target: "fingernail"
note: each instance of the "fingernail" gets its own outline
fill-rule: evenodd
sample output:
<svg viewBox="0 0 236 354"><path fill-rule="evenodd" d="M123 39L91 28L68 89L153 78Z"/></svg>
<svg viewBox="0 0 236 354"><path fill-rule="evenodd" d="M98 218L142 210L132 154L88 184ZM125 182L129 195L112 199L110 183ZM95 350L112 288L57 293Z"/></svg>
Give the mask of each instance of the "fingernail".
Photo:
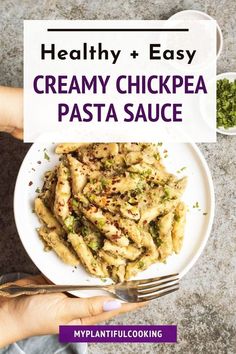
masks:
<svg viewBox="0 0 236 354"><path fill-rule="evenodd" d="M110 300L112 301L108 301L104 302L103 306L103 310L106 311L110 311L118 309L121 307L121 302L118 300Z"/></svg>

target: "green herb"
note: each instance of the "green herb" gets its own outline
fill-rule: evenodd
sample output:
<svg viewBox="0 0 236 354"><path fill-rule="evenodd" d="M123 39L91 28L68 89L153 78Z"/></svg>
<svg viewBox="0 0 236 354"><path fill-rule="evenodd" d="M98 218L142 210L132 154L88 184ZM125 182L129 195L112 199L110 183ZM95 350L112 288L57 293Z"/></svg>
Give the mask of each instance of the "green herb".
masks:
<svg viewBox="0 0 236 354"><path fill-rule="evenodd" d="M177 172L178 173L180 173L186 169L188 167L183 166L185 167L180 168Z"/></svg>
<svg viewBox="0 0 236 354"><path fill-rule="evenodd" d="M79 204L77 200L73 198L72 201L72 206L76 208L77 208Z"/></svg>
<svg viewBox="0 0 236 354"><path fill-rule="evenodd" d="M36 193L40 193L40 188L38 186L37 189L35 191Z"/></svg>
<svg viewBox="0 0 236 354"><path fill-rule="evenodd" d="M170 190L168 188L164 188L164 195L162 196L162 200L165 201L172 199L169 197L171 197Z"/></svg>
<svg viewBox="0 0 236 354"><path fill-rule="evenodd" d="M82 236L84 237L88 236L89 232L89 231L88 227L84 225L83 227L82 225L81 232Z"/></svg>
<svg viewBox="0 0 236 354"><path fill-rule="evenodd" d="M129 175L132 179L135 179L137 176L137 174L133 172L130 172Z"/></svg>
<svg viewBox="0 0 236 354"><path fill-rule="evenodd" d="M46 151L44 153L44 159L48 160L49 162L50 160L50 158Z"/></svg>
<svg viewBox="0 0 236 354"><path fill-rule="evenodd" d="M140 187L137 187L136 189L132 191L132 196L134 196L134 197L142 193L143 191L144 190Z"/></svg>
<svg viewBox="0 0 236 354"><path fill-rule="evenodd" d="M158 237L155 241L156 241L156 245L158 249L162 244L164 242Z"/></svg>
<svg viewBox="0 0 236 354"><path fill-rule="evenodd" d="M138 266L139 269L142 269L144 266L144 262L143 261L139 261Z"/></svg>
<svg viewBox="0 0 236 354"><path fill-rule="evenodd" d="M157 145L158 146L162 146L164 144L162 142L158 142Z"/></svg>
<svg viewBox="0 0 236 354"><path fill-rule="evenodd" d="M231 82L227 79L221 79L217 81L217 127L223 127L227 129L236 125L236 80L235 80Z"/></svg>
<svg viewBox="0 0 236 354"><path fill-rule="evenodd" d="M150 169L146 169L148 170L145 170L140 174L144 177L148 177L152 174L152 170Z"/></svg>
<svg viewBox="0 0 236 354"><path fill-rule="evenodd" d="M92 202L96 200L96 195L92 194L90 196L89 194L89 198L91 202Z"/></svg>
<svg viewBox="0 0 236 354"><path fill-rule="evenodd" d="M74 232L75 221L75 217L71 215L67 217L64 221L64 223L69 232Z"/></svg>
<svg viewBox="0 0 236 354"><path fill-rule="evenodd" d="M107 281L107 279L105 278L101 278L101 281L104 283L108 282Z"/></svg>
<svg viewBox="0 0 236 354"><path fill-rule="evenodd" d="M153 156L156 160L160 160L160 156L159 153L154 153Z"/></svg>
<svg viewBox="0 0 236 354"><path fill-rule="evenodd" d="M204 212L203 215L205 216L209 213L206 212Z"/></svg>
<svg viewBox="0 0 236 354"><path fill-rule="evenodd" d="M95 178L90 178L90 183L95 184L97 181Z"/></svg>
<svg viewBox="0 0 236 354"><path fill-rule="evenodd" d="M108 159L104 162L104 166L106 169L110 169L111 168L113 164L113 160L109 159Z"/></svg>
<svg viewBox="0 0 236 354"><path fill-rule="evenodd" d="M193 208L199 208L199 202L197 201L193 206Z"/></svg>
<svg viewBox="0 0 236 354"><path fill-rule="evenodd" d="M104 178L102 178L101 181L101 185L103 189L105 188L107 184L107 180Z"/></svg>
<svg viewBox="0 0 236 354"><path fill-rule="evenodd" d="M98 242L97 242L94 240L90 242L89 241L88 245L92 250L96 251L99 247Z"/></svg>
<svg viewBox="0 0 236 354"><path fill-rule="evenodd" d="M149 229L150 233L153 238L157 238L159 234L159 230L156 220L155 222L154 220L150 222L149 225Z"/></svg>
<svg viewBox="0 0 236 354"><path fill-rule="evenodd" d="M102 228L106 223L105 219L101 218L97 220L97 222L98 226Z"/></svg>

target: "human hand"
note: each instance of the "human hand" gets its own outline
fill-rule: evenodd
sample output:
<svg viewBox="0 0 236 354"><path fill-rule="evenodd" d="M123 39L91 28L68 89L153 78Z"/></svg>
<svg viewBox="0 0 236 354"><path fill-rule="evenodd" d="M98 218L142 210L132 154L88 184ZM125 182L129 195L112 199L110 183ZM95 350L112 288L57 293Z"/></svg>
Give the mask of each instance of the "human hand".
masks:
<svg viewBox="0 0 236 354"><path fill-rule="evenodd" d="M15 88L7 87L0 86L0 131L8 132L13 136L18 139L23 139L23 89L19 88Z"/></svg>
<svg viewBox="0 0 236 354"><path fill-rule="evenodd" d="M129 303L121 304L120 301L108 296L102 296L87 298L72 298L63 293L58 293L54 294L48 294L28 296L23 296L9 299L5 298L0 298L0 347L4 346L15 341L31 336L40 335L54 334L58 333L59 325L91 325L105 321L117 315L143 307L145 303ZM15 283L20 285L39 284L47 284L46 280L41 276L35 276L16 281Z"/></svg>

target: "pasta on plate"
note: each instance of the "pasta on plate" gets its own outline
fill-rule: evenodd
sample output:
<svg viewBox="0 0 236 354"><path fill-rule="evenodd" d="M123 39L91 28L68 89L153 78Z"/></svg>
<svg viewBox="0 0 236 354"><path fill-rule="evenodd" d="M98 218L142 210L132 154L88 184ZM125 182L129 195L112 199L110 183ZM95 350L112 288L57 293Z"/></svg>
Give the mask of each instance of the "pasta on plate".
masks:
<svg viewBox="0 0 236 354"><path fill-rule="evenodd" d="M158 262L165 262L172 253L179 253L183 243L186 214L186 205L180 200L187 183L187 177L179 179L174 175L167 172L162 162L157 144L133 143L65 143L57 145L55 152L60 155L60 162L53 170L46 173L44 179L44 184L41 192L35 200L35 212L43 225L37 231L45 245L45 250L53 250L62 261L72 266L83 265L90 274L102 278L111 277L116 283L132 278L152 264Z"/></svg>

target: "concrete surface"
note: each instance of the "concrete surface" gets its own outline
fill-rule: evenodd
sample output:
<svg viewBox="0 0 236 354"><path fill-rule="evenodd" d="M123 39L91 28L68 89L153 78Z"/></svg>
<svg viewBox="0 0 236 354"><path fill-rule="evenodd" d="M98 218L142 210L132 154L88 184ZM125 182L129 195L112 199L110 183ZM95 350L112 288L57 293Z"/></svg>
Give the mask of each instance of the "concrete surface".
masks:
<svg viewBox="0 0 236 354"><path fill-rule="evenodd" d="M235 315L236 303L236 287L235 283L236 263L235 180L236 176L235 163L235 137L218 136L217 144L201 144L200 147L208 163L213 176L216 196L216 212L213 229L208 243L202 255L194 267L185 277L182 282L180 291L158 301L152 302L148 307L131 314L124 315L109 322L113 324L178 324L179 340L177 345L171 345L145 344L141 345L105 344L93 344L89 346L89 354L133 353L153 354L160 353L170 354L174 353L189 354L207 353L214 354L231 354L236 353L236 319ZM205 11L217 19L223 31L224 41L224 47L223 52L218 62L218 72L236 71L236 42L235 27L236 5L235 0L228 1L204 0L198 1L188 0L176 1L172 0L150 1L135 0L125 1L85 1L59 0L37 1L1 0L0 5L0 85L22 86L23 81L22 54L23 19L166 19L175 12L185 9L195 9ZM12 199L15 181L19 166L29 146L13 139L6 134L0 134L0 223L1 227L0 248L1 252L0 261L0 273L18 271L37 273L37 269L26 254L18 238L14 222L12 206Z"/></svg>

